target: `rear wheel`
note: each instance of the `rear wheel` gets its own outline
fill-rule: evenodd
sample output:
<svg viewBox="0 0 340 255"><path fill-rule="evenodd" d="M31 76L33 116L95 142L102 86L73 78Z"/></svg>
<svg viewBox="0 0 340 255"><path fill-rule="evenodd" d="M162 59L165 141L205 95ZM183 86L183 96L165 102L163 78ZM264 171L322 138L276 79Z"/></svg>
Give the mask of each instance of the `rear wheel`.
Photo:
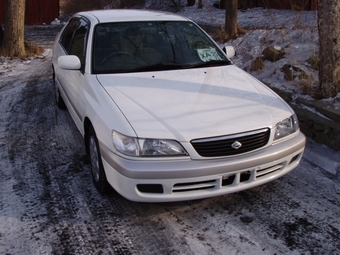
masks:
<svg viewBox="0 0 340 255"><path fill-rule="evenodd" d="M102 193L106 193L110 190L110 186L107 180L103 166L100 153L98 142L96 135L92 126L90 126L88 130L87 138L87 142L86 144L91 166L92 177L94 184L98 191Z"/></svg>

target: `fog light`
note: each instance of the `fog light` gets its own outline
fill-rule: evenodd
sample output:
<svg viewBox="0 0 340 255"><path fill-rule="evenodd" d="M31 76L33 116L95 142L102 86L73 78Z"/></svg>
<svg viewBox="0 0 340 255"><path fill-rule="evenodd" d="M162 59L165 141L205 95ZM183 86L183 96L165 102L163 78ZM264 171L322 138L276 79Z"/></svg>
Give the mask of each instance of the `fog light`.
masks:
<svg viewBox="0 0 340 255"><path fill-rule="evenodd" d="M137 188L140 192L145 193L164 193L163 188L161 184L137 184Z"/></svg>

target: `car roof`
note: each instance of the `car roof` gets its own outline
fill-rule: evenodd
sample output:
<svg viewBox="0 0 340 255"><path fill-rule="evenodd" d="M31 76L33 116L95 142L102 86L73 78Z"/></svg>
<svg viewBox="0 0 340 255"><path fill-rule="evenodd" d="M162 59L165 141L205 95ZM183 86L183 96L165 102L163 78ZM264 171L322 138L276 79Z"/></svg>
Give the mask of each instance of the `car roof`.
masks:
<svg viewBox="0 0 340 255"><path fill-rule="evenodd" d="M164 12L144 10L119 9L118 9L111 10L98 10L81 12L77 14L83 16L91 20L96 19L98 23L118 22L127 21L187 21L187 19L178 15L173 14Z"/></svg>

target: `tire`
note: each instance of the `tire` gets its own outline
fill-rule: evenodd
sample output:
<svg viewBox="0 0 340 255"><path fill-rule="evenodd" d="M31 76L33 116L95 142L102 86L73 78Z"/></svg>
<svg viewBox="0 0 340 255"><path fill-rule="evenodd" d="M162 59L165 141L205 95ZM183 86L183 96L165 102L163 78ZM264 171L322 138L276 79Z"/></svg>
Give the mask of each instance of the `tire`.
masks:
<svg viewBox="0 0 340 255"><path fill-rule="evenodd" d="M56 78L53 66L52 68L53 74L53 84L55 96L55 100L56 104L59 109L66 109L66 106L63 99L60 94L59 88L56 82Z"/></svg>
<svg viewBox="0 0 340 255"><path fill-rule="evenodd" d="M88 155L89 157L93 182L98 191L103 194L108 193L111 189L111 187L108 182L106 177L101 158L100 151L97 138L94 130L92 126L91 125L88 129L87 136L86 134L87 139L86 143Z"/></svg>

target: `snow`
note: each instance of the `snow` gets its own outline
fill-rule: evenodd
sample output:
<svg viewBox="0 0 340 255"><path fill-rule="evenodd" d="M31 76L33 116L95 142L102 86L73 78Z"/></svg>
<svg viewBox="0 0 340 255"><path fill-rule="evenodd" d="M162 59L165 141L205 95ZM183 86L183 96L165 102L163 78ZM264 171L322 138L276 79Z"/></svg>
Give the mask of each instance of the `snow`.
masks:
<svg viewBox="0 0 340 255"><path fill-rule="evenodd" d="M316 143L316 142L311 139L308 139L306 149L304 153L304 158L308 159L308 161L316 165L326 171L335 176L340 174L340 152L337 152L324 145Z"/></svg>
<svg viewBox="0 0 340 255"><path fill-rule="evenodd" d="M242 10L238 12L238 26L248 29L284 29L282 28L291 29L304 28L318 25L317 24L317 11L300 11L282 10L258 8L254 8L252 9ZM189 7L185 8L180 14L192 19L200 23L208 24L207 20L210 25L224 26L225 18L225 10L221 10L217 9L210 4L216 1L211 1L205 5L203 9L198 9L197 6Z"/></svg>
<svg viewBox="0 0 340 255"><path fill-rule="evenodd" d="M28 127L40 127L41 133L13 125L13 132L22 132L21 146L42 148L56 150L66 143L50 160L43 155L37 156L23 150L12 164L8 158L11 145L6 143L9 127L5 126L16 112L24 120L16 124L24 123L33 117L25 112L25 105L21 101L22 89L31 86L52 90L44 77L36 84L27 84L28 78L33 76L42 77L50 69L51 47L47 47L42 56L20 59L11 59L0 56L0 119L5 121L0 122L0 189L1 193L0 210L0 252L11 254L62 254L63 249L53 253L52 248L56 249L59 236L67 248L97 247L101 237L107 245L116 237L115 233L122 233L127 242L138 246L137 240L146 240L144 246L155 247L153 251L145 254L159 254L163 244L161 238L165 235L169 238L164 245L171 244L172 254L215 254L308 254L308 244L322 247L325 242L330 254L338 247L338 209L340 189L337 179L340 173L340 153L308 139L304 157L299 167L283 179L253 190L227 196L186 203L163 205L148 205L131 203L116 197L110 198L99 196L91 185L90 176L80 171L89 172L88 166L83 164L79 158L83 151L80 137L72 138L77 131L72 125L67 114L63 113L52 117L57 120L45 125L46 119L35 119L37 124L32 124ZM294 97L310 98L309 94L304 94L298 86L299 81L286 81L280 68L285 64L294 64L304 69L312 77L313 85L317 84L318 74L310 68L306 61L313 53L318 51L317 13L313 11L309 12L295 12L284 10L266 10L257 8L239 12L239 25L249 30L242 36L225 44L235 46L237 54L233 62L267 84L295 93ZM204 9L199 9L195 6L184 8L179 14L190 18L202 25L211 24L218 28L224 25L224 11L215 9L205 1ZM250 71L251 61L262 54L262 50L269 45L282 48L286 53L284 58L276 62L265 61L265 69L261 71ZM44 207L40 196L30 198L32 190L42 192L41 175L47 173L51 176L46 189L51 189L50 206ZM14 172L25 173L35 177L19 182L10 174ZM297 246L288 247L284 242L285 238L295 241ZM25 187L23 198L16 196L21 184ZM325 99L324 101L340 106L339 99ZM331 175L330 179L320 173L319 168ZM50 25L60 27L62 22L56 20ZM44 133L50 133L47 140L39 138ZM81 165L75 173L70 168L74 165ZM54 161L57 161L55 169L49 169ZM90 253L88 248L77 254ZM41 169L34 163L40 159ZM40 107L37 115L44 116ZM54 110L45 115L50 118ZM75 148L75 153L66 154ZM45 213L46 207L52 211ZM117 200L122 202L117 206ZM303 219L306 224L300 224ZM335 241L332 247L332 237ZM45 160L52 161L44 164ZM48 107L53 108L49 102ZM127 226L132 228L122 229Z"/></svg>

